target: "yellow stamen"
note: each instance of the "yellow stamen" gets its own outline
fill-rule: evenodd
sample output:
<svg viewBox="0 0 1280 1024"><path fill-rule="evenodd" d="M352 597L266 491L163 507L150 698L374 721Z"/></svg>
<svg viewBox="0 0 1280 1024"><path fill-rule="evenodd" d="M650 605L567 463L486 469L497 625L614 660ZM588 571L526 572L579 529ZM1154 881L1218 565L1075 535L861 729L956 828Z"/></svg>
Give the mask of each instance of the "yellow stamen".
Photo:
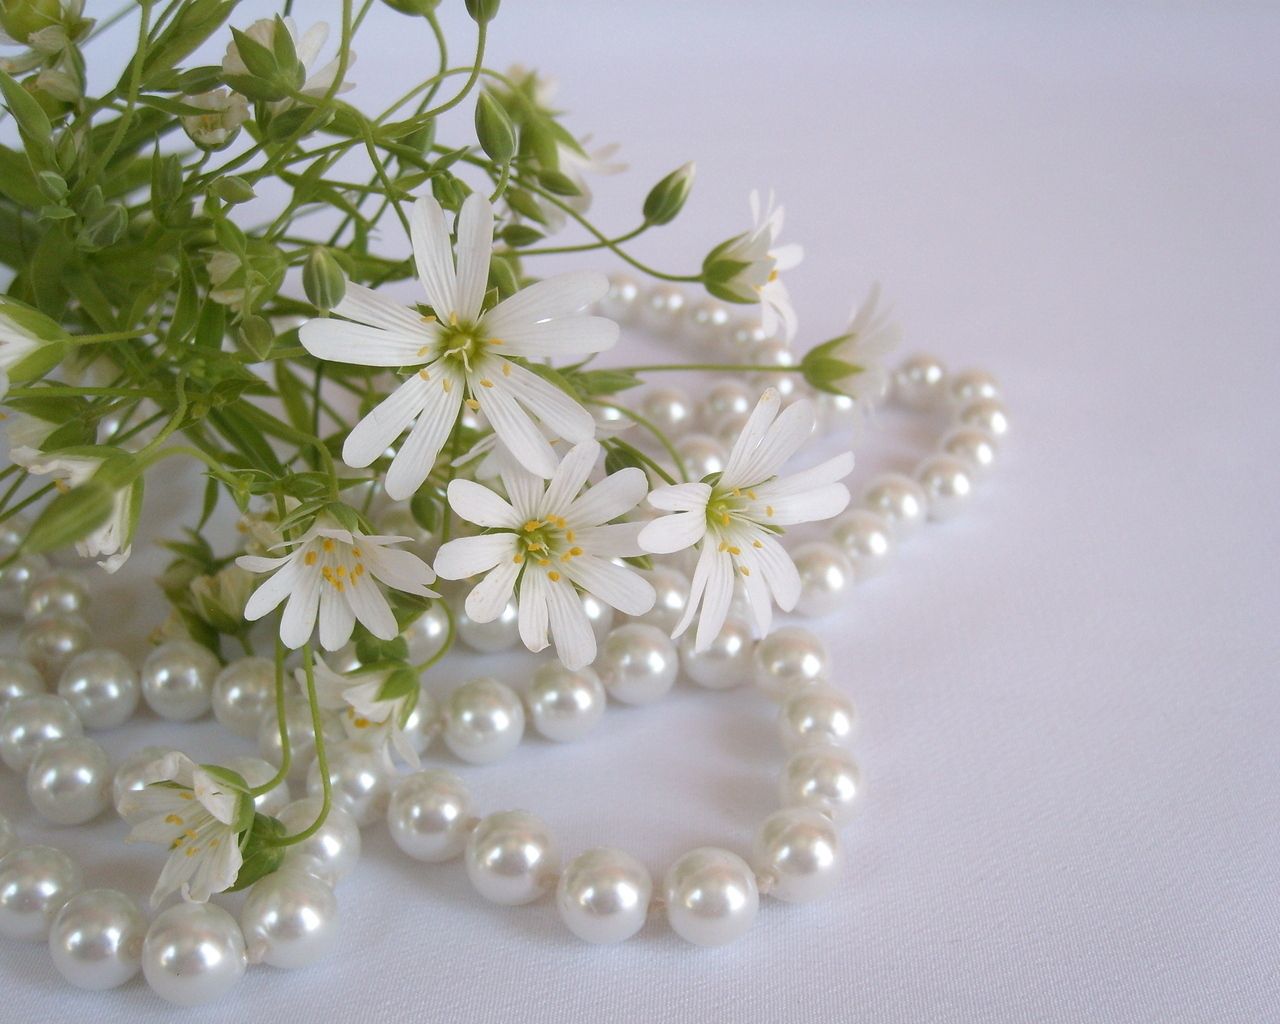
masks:
<svg viewBox="0 0 1280 1024"><path fill-rule="evenodd" d="M770 506L766 506L766 517L772 517L775 515L773 506L769 505Z"/></svg>
<svg viewBox="0 0 1280 1024"><path fill-rule="evenodd" d="M191 829L186 829L183 833L184 836L190 839L194 839L197 837L197 833Z"/></svg>
<svg viewBox="0 0 1280 1024"><path fill-rule="evenodd" d="M336 571L339 578L343 578L346 574L346 570L345 566L338 566Z"/></svg>
<svg viewBox="0 0 1280 1024"><path fill-rule="evenodd" d="M345 588L344 587L344 583L340 580L335 581L333 585L338 592L343 592Z"/></svg>
<svg viewBox="0 0 1280 1024"><path fill-rule="evenodd" d="M511 373L511 367L509 363L503 362L502 367L502 373L504 377L509 377Z"/></svg>
<svg viewBox="0 0 1280 1024"><path fill-rule="evenodd" d="M480 405L478 401L473 398L470 398L465 401L466 406L473 411L479 411Z"/></svg>
<svg viewBox="0 0 1280 1024"><path fill-rule="evenodd" d="M418 351L417 355L420 357L426 356L430 350L430 346L422 346Z"/></svg>
<svg viewBox="0 0 1280 1024"><path fill-rule="evenodd" d="M550 565L550 560L545 558L541 558L538 560L538 564L543 567Z"/></svg>
<svg viewBox="0 0 1280 1024"><path fill-rule="evenodd" d="M177 837L171 842L170 847L172 849L178 849L183 843L185 839L181 836Z"/></svg>
<svg viewBox="0 0 1280 1024"><path fill-rule="evenodd" d="M446 376L441 382L443 391L446 393L450 393L452 389L452 380Z"/></svg>
<svg viewBox="0 0 1280 1024"><path fill-rule="evenodd" d="M185 851L185 855L188 857L192 857L196 855L200 847L194 846L190 846Z"/></svg>
<svg viewBox="0 0 1280 1024"><path fill-rule="evenodd" d="M512 560L514 564L523 564L525 557L522 553L518 553L514 555L513 560Z"/></svg>
<svg viewBox="0 0 1280 1024"><path fill-rule="evenodd" d="M352 553L357 559L362 558L362 552L357 548L353 546Z"/></svg>
<svg viewBox="0 0 1280 1024"><path fill-rule="evenodd" d="M752 545L754 548L761 549L764 547L763 543L758 539L752 540Z"/></svg>
<svg viewBox="0 0 1280 1024"><path fill-rule="evenodd" d="M353 720L353 724L356 728L361 729L369 727L371 723L367 718L360 717Z"/></svg>
<svg viewBox="0 0 1280 1024"><path fill-rule="evenodd" d="M365 568L362 563L357 565L352 572L352 577L357 578L361 576L365 573Z"/></svg>
<svg viewBox="0 0 1280 1024"><path fill-rule="evenodd" d="M721 514L721 520L723 525L729 525L731 521L730 515L726 512Z"/></svg>
<svg viewBox="0 0 1280 1024"><path fill-rule="evenodd" d="M431 323L435 323L437 318L433 315L421 315L420 319L422 322L430 324Z"/></svg>
<svg viewBox="0 0 1280 1024"><path fill-rule="evenodd" d="M542 524L540 520L535 519L531 519L524 524L523 529L526 532L533 532L540 528Z"/></svg>
<svg viewBox="0 0 1280 1024"><path fill-rule="evenodd" d="M325 552L332 552L334 549L334 543L332 539L328 538L323 538L322 545Z"/></svg>
<svg viewBox="0 0 1280 1024"><path fill-rule="evenodd" d="M164 819L165 822L174 825L183 825L183 819L178 815L170 812Z"/></svg>
<svg viewBox="0 0 1280 1024"><path fill-rule="evenodd" d="M453 326L457 326L459 322L458 316L456 312L451 312L449 316L449 323Z"/></svg>
<svg viewBox="0 0 1280 1024"><path fill-rule="evenodd" d="M54 486L60 493L65 494L69 492L71 488L64 480L54 481Z"/></svg>
<svg viewBox="0 0 1280 1024"><path fill-rule="evenodd" d="M741 574L745 577L750 576L750 569L744 565L739 567Z"/></svg>
<svg viewBox="0 0 1280 1024"><path fill-rule="evenodd" d="M423 369L418 372L419 377L424 381L430 382L430 373L425 369Z"/></svg>
<svg viewBox="0 0 1280 1024"><path fill-rule="evenodd" d="M486 388L490 388L494 387L494 383L490 379L486 378L482 378L479 382L481 386Z"/></svg>
<svg viewBox="0 0 1280 1024"><path fill-rule="evenodd" d="M728 549L729 553L735 556L741 556L741 548L737 546L730 546Z"/></svg>
<svg viewBox="0 0 1280 1024"><path fill-rule="evenodd" d="M575 540L575 532L572 530L567 530L565 534L565 539L571 543Z"/></svg>
<svg viewBox="0 0 1280 1024"><path fill-rule="evenodd" d="M557 582L562 578L559 572L553 570L548 573L548 578L553 582Z"/></svg>
<svg viewBox="0 0 1280 1024"><path fill-rule="evenodd" d="M322 576L326 581L333 582L333 572L331 567L327 566L322 568Z"/></svg>
<svg viewBox="0 0 1280 1024"><path fill-rule="evenodd" d="M584 553L582 547L575 546L571 548L569 554L574 557L580 556Z"/></svg>
<svg viewBox="0 0 1280 1024"><path fill-rule="evenodd" d="M757 495L755 491L751 489L748 489L747 494L750 499L755 500L757 499Z"/></svg>
<svg viewBox="0 0 1280 1024"><path fill-rule="evenodd" d="M194 795L189 791L183 791L178 794L180 799L189 800L194 800Z"/></svg>
<svg viewBox="0 0 1280 1024"><path fill-rule="evenodd" d="M491 345L500 346L506 344L503 340L495 337L486 339L486 342Z"/></svg>
<svg viewBox="0 0 1280 1024"><path fill-rule="evenodd" d="M317 554L313 551L308 551L304 557L304 563L308 566L313 566L317 560Z"/></svg>

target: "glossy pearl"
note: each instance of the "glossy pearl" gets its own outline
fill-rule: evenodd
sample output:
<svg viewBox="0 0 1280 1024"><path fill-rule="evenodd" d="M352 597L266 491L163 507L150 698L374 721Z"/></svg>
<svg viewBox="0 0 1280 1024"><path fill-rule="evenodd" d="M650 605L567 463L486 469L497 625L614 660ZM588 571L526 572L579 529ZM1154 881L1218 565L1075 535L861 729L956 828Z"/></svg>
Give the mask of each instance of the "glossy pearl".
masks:
<svg viewBox="0 0 1280 1024"><path fill-rule="evenodd" d="M292 756L288 778L299 781L305 778L315 754L315 742L309 706L306 700L292 694L286 700L284 721L286 733L289 739ZM279 766L282 756L279 724L274 711L268 711L259 723L258 744L260 755L270 763ZM336 743L346 739L346 734L339 719L331 713L326 713L321 720L326 741Z"/></svg>
<svg viewBox="0 0 1280 1024"><path fill-rule="evenodd" d="M433 532L422 527L414 517L407 503L395 504L382 512L378 519L379 531L384 535L408 537L408 541L398 546L400 550L407 550L428 562L432 561L439 546L439 539Z"/></svg>
<svg viewBox="0 0 1280 1024"><path fill-rule="evenodd" d="M214 680L211 696L212 709L217 722L236 735L249 739L257 738L261 721L274 705L275 698L276 676L274 663L270 659L259 657L244 657L231 662L219 671Z"/></svg>
<svg viewBox="0 0 1280 1024"><path fill-rule="evenodd" d="M609 279L609 288L598 304L600 315L620 323L625 323L634 319L641 294L641 287L634 278L623 274L610 274Z"/></svg>
<svg viewBox="0 0 1280 1024"><path fill-rule="evenodd" d="M726 332L724 338L724 350L730 359L743 362L753 362L758 349L775 337L766 332L759 320L741 320L732 325Z"/></svg>
<svg viewBox="0 0 1280 1024"><path fill-rule="evenodd" d="M917 471L917 477L927 497L930 518L936 521L943 521L953 518L963 507L973 488L973 474L967 463L952 456L944 455L933 455L923 461Z"/></svg>
<svg viewBox="0 0 1280 1024"><path fill-rule="evenodd" d="M653 608L639 617L640 621L654 626L669 635L675 627L685 610L690 589L689 577L674 567L659 565L643 574L654 588L656 596Z"/></svg>
<svg viewBox="0 0 1280 1024"><path fill-rule="evenodd" d="M814 686L792 694L782 704L778 719L780 740L785 751L792 753L817 747L848 747L852 741L857 721L856 710L851 700L840 691L827 686Z"/></svg>
<svg viewBox="0 0 1280 1024"><path fill-rule="evenodd" d="M449 622L448 613L441 602L435 600L423 610L421 614L405 627L402 633L408 647L408 657L411 664L421 664L438 653L443 647L449 632Z"/></svg>
<svg viewBox="0 0 1280 1024"><path fill-rule="evenodd" d="M250 787L255 788L265 784L276 776L277 768L263 759L249 755L230 759L225 762L225 766L241 775ZM275 816L292 801L287 778L255 798L255 807L258 812L270 816Z"/></svg>
<svg viewBox="0 0 1280 1024"><path fill-rule="evenodd" d="M852 568L855 580L861 581L881 573L890 560L894 546L893 536L889 524L878 514L862 507L845 512L832 525L832 540L843 551Z"/></svg>
<svg viewBox="0 0 1280 1024"><path fill-rule="evenodd" d="M238 924L228 912L213 904L182 903L166 909L154 919L146 935L142 955L142 969L149 986L160 997L176 1005L193 1006L211 1002L227 994L245 973L247 959L244 938Z"/></svg>
<svg viewBox="0 0 1280 1024"><path fill-rule="evenodd" d="M475 889L486 899L502 905L518 905L535 901L554 887L560 862L558 846L545 823L535 816L524 811L508 811L492 814L482 820L470 835L465 852L466 871Z"/></svg>
<svg viewBox="0 0 1280 1024"><path fill-rule="evenodd" d="M652 891L652 883L648 870L635 858L621 849L597 848L583 853L570 862L559 879L556 895L557 909L562 920L577 937L594 944L612 944L626 940L638 932L645 922Z"/></svg>
<svg viewBox="0 0 1280 1024"><path fill-rule="evenodd" d="M480 653L497 653L512 648L519 641L518 624L518 609L516 601L511 599L498 617L489 622L478 623L471 619L460 605L455 612L455 625L458 636L466 646Z"/></svg>
<svg viewBox="0 0 1280 1024"><path fill-rule="evenodd" d="M638 411L661 431L669 436L681 434L691 426L694 418L694 408L687 392L676 386L654 386L646 389L641 397Z"/></svg>
<svg viewBox="0 0 1280 1024"><path fill-rule="evenodd" d="M852 817L857 796L861 788L860 774L856 764L845 751L834 748L805 750L794 755L786 763L781 777L780 790L781 803L786 807L806 807L826 813L838 824L843 824Z"/></svg>
<svg viewBox="0 0 1280 1024"><path fill-rule="evenodd" d="M913 479L903 474L889 473L878 477L869 485L863 499L864 506L881 517L889 526L896 539L901 539L916 531L927 519L927 498L921 486Z"/></svg>
<svg viewBox="0 0 1280 1024"><path fill-rule="evenodd" d="M708 429L713 429L728 416L748 416L753 409L758 399L758 395L744 383L735 378L722 378L712 383L701 396L699 410L701 423Z"/></svg>
<svg viewBox="0 0 1280 1024"><path fill-rule="evenodd" d="M252 886L239 916L249 963L265 963L275 967L290 969L308 966L323 957L332 947L338 935L338 906L332 888L320 878L297 868L285 868L262 878Z"/></svg>
<svg viewBox="0 0 1280 1024"><path fill-rule="evenodd" d="M0 857L3 857L18 847L19 843L17 834L10 821L0 814Z"/></svg>
<svg viewBox="0 0 1280 1024"><path fill-rule="evenodd" d="M749 414L743 413L735 413L724 416L710 432L728 451L732 451L733 446L741 435L749 418Z"/></svg>
<svg viewBox="0 0 1280 1024"><path fill-rule="evenodd" d="M798 689L807 687L827 678L829 656L825 645L820 638L808 630L800 627L783 627L775 630L757 643L754 653L755 684L767 695L776 699L781 699Z"/></svg>
<svg viewBox="0 0 1280 1024"><path fill-rule="evenodd" d="M100 991L116 988L133 978L140 969L142 948L147 929L146 918L134 900L120 891L108 889L91 889L76 894L62 907L54 921L49 934L50 953L55 967L65 980L77 988Z"/></svg>
<svg viewBox="0 0 1280 1024"><path fill-rule="evenodd" d="M638 705L652 703L666 694L674 683L679 667L677 650L672 640L656 627L643 623L631 623L614 629L601 647L593 665L610 697L626 704Z"/></svg>
<svg viewBox="0 0 1280 1024"><path fill-rule="evenodd" d="M422 754L428 749L441 727L439 703L433 694L424 687L420 686L417 701L401 729L405 737L416 752Z"/></svg>
<svg viewBox="0 0 1280 1024"><path fill-rule="evenodd" d="M612 628L615 617L614 609L589 593L584 593L579 596L583 609L591 626L598 645L608 634Z"/></svg>
<svg viewBox="0 0 1280 1024"><path fill-rule="evenodd" d="M132 717L137 707L140 695L139 678L131 663L122 655L110 649L94 649L84 651L72 658L62 673L57 690L58 694L69 702L87 729L110 729L122 725Z"/></svg>
<svg viewBox="0 0 1280 1024"><path fill-rule="evenodd" d="M728 457L728 453L724 446L715 438L705 434L689 434L676 441L674 446L680 457L685 470L685 475L689 480L698 481L713 473L722 472Z"/></svg>
<svg viewBox="0 0 1280 1024"><path fill-rule="evenodd" d="M693 944L706 947L725 945L746 933L757 915L759 897L754 873L743 859L732 852L712 847L702 847L689 852L677 860L666 873L663 886L669 923L680 937Z"/></svg>
<svg viewBox="0 0 1280 1024"><path fill-rule="evenodd" d="M62 851L46 846L27 846L14 850L0 859L0 937L26 941L45 941L57 914L68 900L82 888L82 877L79 867Z"/></svg>
<svg viewBox="0 0 1280 1024"><path fill-rule="evenodd" d="M796 356L784 338L771 338L757 345L750 356L751 362L758 365L791 367L797 364ZM795 372L761 372L753 375L751 379L761 389L768 387L774 388L785 401L799 396L802 379L800 374Z"/></svg>
<svg viewBox="0 0 1280 1024"><path fill-rule="evenodd" d="M143 665L141 675L142 695L148 706L159 716L170 721L190 721L201 717L210 710L213 681L220 669L218 659L206 648L190 640L173 640L160 645L148 655Z"/></svg>
<svg viewBox="0 0 1280 1024"><path fill-rule="evenodd" d="M173 751L170 747L148 746L131 753L119 764L114 774L112 784L112 800L118 814L131 825L145 819L149 815L140 809L135 809L132 814L126 815L121 810L122 800L126 793L140 790L146 787L142 775L143 771L155 761Z"/></svg>
<svg viewBox="0 0 1280 1024"><path fill-rule="evenodd" d="M324 880L331 886L335 886L353 870L360 857L362 842L359 826L351 815L339 807L331 806L328 814L320 828L307 839L286 848L284 866L301 868ZM281 810L277 816L289 834L295 834L311 826L321 810L322 802L320 798L308 797L293 802Z"/></svg>
<svg viewBox="0 0 1280 1024"><path fill-rule="evenodd" d="M974 427L984 430L998 441L1007 435L1009 430L1008 415L1004 405L999 400L983 399L972 403L964 407L957 416L957 424Z"/></svg>
<svg viewBox="0 0 1280 1024"><path fill-rule="evenodd" d="M699 686L716 690L729 689L750 681L753 671L753 656L755 644L750 626L745 619L733 616L727 618L719 634L706 650L695 652L696 629L689 629L679 639L680 660L685 676Z"/></svg>
<svg viewBox="0 0 1280 1024"><path fill-rule="evenodd" d="M944 364L935 357L925 354L919 354L906 358L894 372L892 378L893 395L902 404L909 408L921 410L936 407L944 398L946 371Z"/></svg>
<svg viewBox="0 0 1280 1024"><path fill-rule="evenodd" d="M449 860L462 854L474 823L471 795L460 778L445 770L426 770L406 776L393 791L387 811L388 829L395 844L410 857L422 861L435 863Z"/></svg>
<svg viewBox="0 0 1280 1024"><path fill-rule="evenodd" d="M981 428L960 426L952 429L943 437L939 445L940 451L944 454L957 458L966 463L976 476L986 476L996 462L997 446L993 437Z"/></svg>
<svg viewBox="0 0 1280 1024"><path fill-rule="evenodd" d="M381 754L360 741L348 740L327 748L327 763L332 803L349 813L361 829L384 817L390 794L390 787L385 760ZM312 762L307 778L307 794L318 798L322 793L322 782L318 758Z"/></svg>
<svg viewBox="0 0 1280 1024"><path fill-rule="evenodd" d="M684 333L694 343L708 347L717 347L723 344L725 333L729 330L732 323L732 317L728 308L722 303L712 300L693 303L686 309Z"/></svg>
<svg viewBox="0 0 1280 1024"><path fill-rule="evenodd" d="M326 662L332 671L341 675L346 675L362 667L363 663L360 659L354 641L350 641L334 652L327 653L325 657Z"/></svg>
<svg viewBox="0 0 1280 1024"><path fill-rule="evenodd" d="M481 677L462 684L449 695L443 706L443 734L446 744L454 755L472 764L489 764L504 758L518 746L524 731L524 710L519 696L507 685L491 678Z"/></svg>
<svg viewBox="0 0 1280 1024"><path fill-rule="evenodd" d="M831 820L820 812L802 808L787 808L774 813L764 821L756 836L753 851L753 865L769 895L786 902L799 903L809 902L827 895L839 880L843 864L843 857L837 832Z"/></svg>
<svg viewBox="0 0 1280 1024"><path fill-rule="evenodd" d="M949 379L946 386L947 399L954 408L960 409L976 401L985 400L995 400L1000 398L1000 387L995 377L985 371L975 370L966 370L956 374Z"/></svg>
<svg viewBox="0 0 1280 1024"><path fill-rule="evenodd" d="M24 607L26 590L37 580L48 574L50 570L49 562L44 556L36 554L29 554L20 556L6 567L0 570L0 609L5 613L19 613ZM23 540L19 535L18 544Z"/></svg>
<svg viewBox="0 0 1280 1024"><path fill-rule="evenodd" d="M594 729L602 717L606 707L606 695L602 682L594 669L587 667L574 671L566 668L557 660L544 662L536 671L527 696L530 718L535 729L545 738L559 742L567 742L580 739Z"/></svg>
<svg viewBox="0 0 1280 1024"><path fill-rule="evenodd" d="M686 303L683 291L678 287L659 284L650 288L642 295L639 307L640 321L650 329L662 333L675 331L681 324Z"/></svg>
<svg viewBox="0 0 1280 1024"><path fill-rule="evenodd" d="M46 689L44 677L36 667L27 661L12 657L0 658L0 711L11 701L20 698L44 693Z"/></svg>
<svg viewBox="0 0 1280 1024"><path fill-rule="evenodd" d="M824 434L856 429L862 420L859 414L859 403L849 395L820 392L815 396L816 415L819 430ZM872 403L878 399L872 398Z"/></svg>
<svg viewBox="0 0 1280 1024"><path fill-rule="evenodd" d="M26 622L18 635L21 656L38 668L49 682L56 681L72 658L87 648L92 641L92 634L88 623L75 613L50 612Z"/></svg>
<svg viewBox="0 0 1280 1024"><path fill-rule="evenodd" d="M831 543L823 541L812 541L797 546L790 552L801 580L801 591L794 610L801 615L815 617L824 616L845 607L848 595L855 582L854 568L840 548Z"/></svg>
<svg viewBox="0 0 1280 1024"><path fill-rule="evenodd" d="M20 515L8 517L0 526L0 559L14 553L21 546L31 525L27 517Z"/></svg>
<svg viewBox="0 0 1280 1024"><path fill-rule="evenodd" d="M54 740L82 735L82 725L71 706L63 699L51 694L38 694L10 701L0 715L0 757L8 767L16 772L25 773L40 746Z"/></svg>
<svg viewBox="0 0 1280 1024"><path fill-rule="evenodd" d="M83 614L87 609L90 598L88 586L79 574L64 571L54 572L37 579L32 579L25 589L24 616L29 620L51 612Z"/></svg>
<svg viewBox="0 0 1280 1024"><path fill-rule="evenodd" d="M27 794L35 810L45 819L58 825L78 825L90 821L107 808L112 776L109 760L101 746L93 740L83 737L70 737L41 744L28 769L26 784Z"/></svg>

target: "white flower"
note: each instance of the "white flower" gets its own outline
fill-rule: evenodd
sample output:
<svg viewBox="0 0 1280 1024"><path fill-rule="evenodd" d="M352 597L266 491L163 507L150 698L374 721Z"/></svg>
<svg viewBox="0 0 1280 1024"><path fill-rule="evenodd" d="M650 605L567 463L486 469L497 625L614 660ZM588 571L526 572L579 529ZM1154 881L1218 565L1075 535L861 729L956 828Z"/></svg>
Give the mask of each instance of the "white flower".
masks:
<svg viewBox="0 0 1280 1024"><path fill-rule="evenodd" d="M130 832L126 841L158 843L172 850L152 893L152 905L158 905L166 896L180 889L183 899L204 903L215 893L224 891L234 884L243 862L238 837L244 794L235 791L181 753L171 751L145 767L140 777L146 788L129 791L121 797L120 812L125 818L146 815Z"/></svg>
<svg viewBox="0 0 1280 1024"><path fill-rule="evenodd" d="M470 475L480 481L495 480L502 472L521 467L521 463L502 442L497 434L491 432L482 437L466 452L456 458L452 464L458 468L475 463ZM596 437L600 438L617 435L635 426L634 422L622 415L610 415L607 409L598 406L592 410ZM543 423L538 422L539 428L557 453L568 449L564 440L554 435Z"/></svg>
<svg viewBox="0 0 1280 1024"><path fill-rule="evenodd" d="M784 207L775 204L771 191L767 206L762 207L758 191L752 190L749 199L753 222L752 229L724 242L709 254L703 266L710 266L723 260L726 264L742 264L728 278L714 281L725 299L761 303L762 328L771 337L781 322L786 340L794 339L798 326L798 320L785 285L779 274L797 266L803 259L803 248L797 244L775 245L784 223Z"/></svg>
<svg viewBox="0 0 1280 1024"><path fill-rule="evenodd" d="M583 357L609 348L618 338L617 324L600 317L573 314L608 291L605 275L592 272L567 273L536 283L482 312L492 246L493 210L487 199L475 192L464 203L459 217L456 271L444 211L433 198L418 199L412 214L412 240L417 269L435 316L425 317L353 282L348 284L343 301L333 311L355 323L332 319L312 319L299 330L303 346L317 358L366 366L420 368L358 423L344 442L343 459L354 468L369 466L412 423L410 433L392 460L385 482L386 493L397 501L411 496L426 479L455 422L463 400L482 413L521 464L546 479L556 470L555 454L530 412L557 435L575 444L593 437L594 418L566 393L512 358Z"/></svg>
<svg viewBox="0 0 1280 1024"><path fill-rule="evenodd" d="M518 584L519 630L524 644L534 652L547 647L549 627L561 663L573 670L593 662L596 651L595 637L578 593L586 592L625 614L644 614L656 599L652 586L635 572L611 560L638 554L639 523L611 523L634 507L647 492L647 477L638 468L626 468L583 490L601 451L598 442L588 441L572 447L547 484L530 473L510 467L501 475L507 498L474 481L457 479L448 486L449 505L460 517L490 532L449 541L440 548L435 561L436 570L445 579L461 579L483 573L487 575L469 593L464 610L476 622L489 622L501 613Z"/></svg>
<svg viewBox="0 0 1280 1024"><path fill-rule="evenodd" d="M29 356L43 343L41 339L21 326L14 320L0 313L0 401L6 396L9 388L9 371L20 362Z"/></svg>
<svg viewBox="0 0 1280 1024"><path fill-rule="evenodd" d="M138 478L132 485L115 490L110 515L104 523L76 543L77 552L83 557L100 559L97 564L109 573L114 573L127 561L131 553L131 542L141 501L142 479ZM103 462L100 458L63 454L45 454L30 448L16 448L10 451L10 459L34 475L49 475L60 492L74 489L92 478Z"/></svg>
<svg viewBox="0 0 1280 1024"><path fill-rule="evenodd" d="M340 59L336 57L328 63L316 70L312 70L328 37L329 27L326 22L317 22L300 36L297 24L291 16L282 19L294 45L296 54L307 73L304 83L298 91L309 96L320 97L327 94L339 70ZM273 48L276 25L275 18L257 19L243 33L269 50ZM228 75L250 75L249 71L240 54L235 41L229 43L222 64L223 72ZM292 100L286 99L269 104L274 111L284 109L292 104ZM355 85L346 80L338 88L337 93L347 92ZM348 70L355 61L356 53L350 52L348 59Z"/></svg>
<svg viewBox="0 0 1280 1024"><path fill-rule="evenodd" d="M873 284L863 302L855 309L845 333L838 342L827 351L826 355L859 367L859 372L839 381L838 386L861 406L868 406L884 396L888 381L887 357L901 339L901 328L890 319L890 311L877 308L880 295L879 284Z"/></svg>
<svg viewBox="0 0 1280 1024"><path fill-rule="evenodd" d="M672 553L696 545L701 545L686 609L672 636L682 635L702 605L694 650L704 650L718 635L727 616L737 575L742 581L756 634L763 637L770 628L773 600L785 611L793 609L800 592L798 570L776 538L786 526L832 518L845 509L851 497L845 485L838 482L852 470L853 454L849 451L807 470L786 476L777 476L779 469L810 435L814 424L814 406L808 399L795 402L779 414L780 397L773 388L764 393L737 440L716 483L693 482L655 489L648 499L653 507L673 513L653 520L642 529L639 539L643 549L652 553Z"/></svg>
<svg viewBox="0 0 1280 1024"><path fill-rule="evenodd" d="M6 440L9 447L9 455L10 461L20 465L25 465L40 457L40 448L58 424L21 412L0 412L0 422L4 423Z"/></svg>
<svg viewBox="0 0 1280 1024"><path fill-rule="evenodd" d="M387 599L373 580L418 597L438 597L429 587L436 577L430 566L411 553L390 547L411 538L396 536L368 536L343 529L326 519L317 521L296 543L291 553L281 557L240 556L235 563L250 572L274 574L252 594L245 608L245 620L256 621L288 599L280 623L280 640L293 650L309 641L319 619L320 644L327 650L337 650L349 640L357 620L375 636L386 641L399 635L399 629Z"/></svg>
<svg viewBox="0 0 1280 1024"><path fill-rule="evenodd" d="M180 118L183 129L196 145L207 150L216 150L224 148L234 139L249 116L248 104L245 96L221 86L208 92L183 97L182 102L208 112L200 115L185 115Z"/></svg>
<svg viewBox="0 0 1280 1024"><path fill-rule="evenodd" d="M323 708L341 712L341 721L348 736L370 744L381 753L391 768L390 749L394 749L403 761L416 771L420 766L419 755L403 728L418 701L418 687L416 681L406 675L405 679L413 686L396 687L394 692L388 693L389 671L358 672L348 676L336 673L321 659L317 658L314 665L314 677L318 704ZM305 671L297 669L294 676L306 692Z"/></svg>

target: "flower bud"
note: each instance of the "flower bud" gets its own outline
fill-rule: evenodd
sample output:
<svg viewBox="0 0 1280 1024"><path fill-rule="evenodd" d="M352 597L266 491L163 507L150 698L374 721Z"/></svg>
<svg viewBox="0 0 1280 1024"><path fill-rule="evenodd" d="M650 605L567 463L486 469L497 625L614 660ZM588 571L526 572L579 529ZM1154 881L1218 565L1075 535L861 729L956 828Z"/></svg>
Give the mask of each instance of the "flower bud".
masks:
<svg viewBox="0 0 1280 1024"><path fill-rule="evenodd" d="M86 218L76 240L79 248L85 251L94 251L112 245L122 237L127 226L127 214L124 207L118 203L109 203Z"/></svg>
<svg viewBox="0 0 1280 1024"><path fill-rule="evenodd" d="M330 250L318 245L309 254L303 268L303 284L305 293L310 301L319 309L330 310L337 306L343 299L346 289L346 278L340 266Z"/></svg>
<svg viewBox="0 0 1280 1024"><path fill-rule="evenodd" d="M11 38L20 43L26 43L31 34L60 21L62 14L61 0L6 0L0 7L0 27Z"/></svg>
<svg viewBox="0 0 1280 1024"><path fill-rule="evenodd" d="M241 94L229 91L225 86L208 92L183 98L182 103L208 112L200 115L186 115L181 118L182 127L194 144L203 149L212 151L224 148L232 142L249 115L247 100Z"/></svg>
<svg viewBox="0 0 1280 1024"><path fill-rule="evenodd" d="M469 15L479 24L484 24L494 19L499 11L500 0L465 0L465 5Z"/></svg>
<svg viewBox="0 0 1280 1024"><path fill-rule="evenodd" d="M665 225L675 218L682 208L691 190L695 175L695 165L690 161L665 177L654 186L646 197L643 206L643 215L646 223L653 225Z"/></svg>
<svg viewBox="0 0 1280 1024"><path fill-rule="evenodd" d="M439 4L439 0L383 0L384 4L392 9L404 14L425 16L433 12Z"/></svg>
<svg viewBox="0 0 1280 1024"><path fill-rule="evenodd" d="M503 106L488 91L482 91L478 96L475 113L475 125L477 137L483 150L491 159L500 164L508 163L516 152L516 139L514 126L509 115Z"/></svg>

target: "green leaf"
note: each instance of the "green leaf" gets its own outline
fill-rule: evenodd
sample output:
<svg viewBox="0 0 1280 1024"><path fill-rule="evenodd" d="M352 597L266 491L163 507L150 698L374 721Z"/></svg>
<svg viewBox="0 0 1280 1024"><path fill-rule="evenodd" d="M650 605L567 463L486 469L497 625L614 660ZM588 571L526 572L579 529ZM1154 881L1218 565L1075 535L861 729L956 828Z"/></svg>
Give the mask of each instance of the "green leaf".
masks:
<svg viewBox="0 0 1280 1024"><path fill-rule="evenodd" d="M545 236L543 233L527 225L518 223L508 223L498 233L502 241L515 248L527 246L542 240Z"/></svg>
<svg viewBox="0 0 1280 1024"><path fill-rule="evenodd" d="M568 378L577 391L584 396L615 394L641 384L642 380L634 374L620 370L601 369L601 370L580 371L570 374Z"/></svg>
<svg viewBox="0 0 1280 1024"><path fill-rule="evenodd" d="M52 140L52 124L37 100L20 84L5 72L0 71L0 87L6 106L17 123L29 151L39 155L43 162L51 163L53 159Z"/></svg>
<svg viewBox="0 0 1280 1024"><path fill-rule="evenodd" d="M232 27L231 34L241 60L251 75L263 79L273 79L277 69L277 60L274 52L239 29Z"/></svg>
<svg viewBox="0 0 1280 1024"><path fill-rule="evenodd" d="M42 553L59 549L81 539L105 523L111 515L114 495L111 488L99 481L91 479L80 486L56 496L43 510L29 531L23 543L23 550L32 553Z"/></svg>
<svg viewBox="0 0 1280 1024"><path fill-rule="evenodd" d="M537 172L537 177L542 186L555 195L566 197L576 197L582 194L581 190L578 185L565 175L557 170L544 170Z"/></svg>

